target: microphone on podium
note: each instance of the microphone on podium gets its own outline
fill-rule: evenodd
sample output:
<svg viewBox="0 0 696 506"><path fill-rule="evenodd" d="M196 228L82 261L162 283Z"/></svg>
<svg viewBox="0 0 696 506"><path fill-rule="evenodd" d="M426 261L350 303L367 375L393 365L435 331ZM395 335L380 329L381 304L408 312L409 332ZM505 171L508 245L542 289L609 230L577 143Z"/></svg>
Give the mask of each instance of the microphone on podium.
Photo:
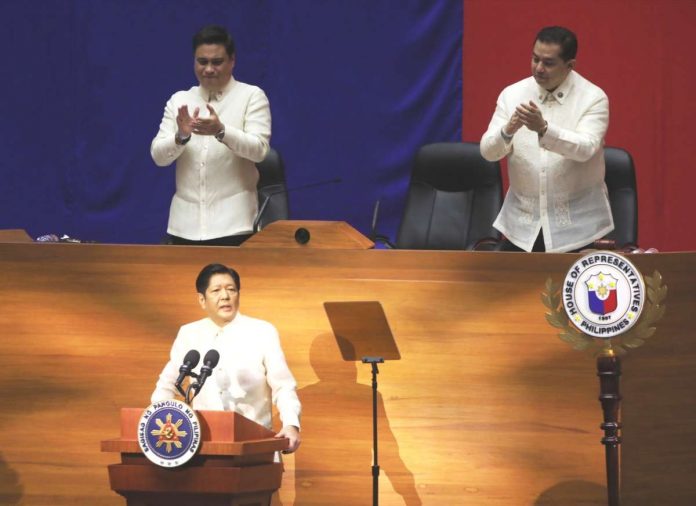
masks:
<svg viewBox="0 0 696 506"><path fill-rule="evenodd" d="M214 349L210 349L206 354L203 360L203 365L200 372L198 376L198 381L193 385L196 395L200 392L208 377L212 374L213 370L217 365L219 361L220 357L219 352Z"/></svg>
<svg viewBox="0 0 696 506"><path fill-rule="evenodd" d="M387 248L392 249L396 248L396 245L385 235L379 233L377 229L378 225L378 221L380 206L380 200L377 200L374 205L372 219L370 236L368 237L375 243L380 243L384 244Z"/></svg>
<svg viewBox="0 0 696 506"><path fill-rule="evenodd" d="M375 204L373 211L371 226L371 234L370 238L374 243L378 235L377 230L378 215L379 217L380 200L378 199Z"/></svg>
<svg viewBox="0 0 696 506"><path fill-rule="evenodd" d="M182 396L185 396L185 392L183 390L181 386L186 376L192 375L192 371L196 366L200 359L200 354L197 350L191 349L185 356L182 364L179 369L179 375L175 383L176 388L180 392Z"/></svg>
<svg viewBox="0 0 696 506"><path fill-rule="evenodd" d="M342 182L342 178L334 178L332 179L320 181L298 186L293 188L277 190L270 193L266 196L260 206L253 224L253 231L254 233L258 232L258 228L262 218L272 197L281 194L293 193L297 191L308 189L314 187L332 184L337 184Z"/></svg>

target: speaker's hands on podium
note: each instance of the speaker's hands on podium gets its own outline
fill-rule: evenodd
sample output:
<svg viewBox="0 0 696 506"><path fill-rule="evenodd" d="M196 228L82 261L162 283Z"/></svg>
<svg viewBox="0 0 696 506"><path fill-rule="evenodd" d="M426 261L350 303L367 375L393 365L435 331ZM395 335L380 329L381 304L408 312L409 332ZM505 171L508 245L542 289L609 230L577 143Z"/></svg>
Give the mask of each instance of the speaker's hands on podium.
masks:
<svg viewBox="0 0 696 506"><path fill-rule="evenodd" d="M275 437L280 438L285 438L289 439L289 447L281 452L286 454L295 452L299 447L301 443L301 438L300 433L298 428L294 426L289 425L283 427L281 431L276 434Z"/></svg>

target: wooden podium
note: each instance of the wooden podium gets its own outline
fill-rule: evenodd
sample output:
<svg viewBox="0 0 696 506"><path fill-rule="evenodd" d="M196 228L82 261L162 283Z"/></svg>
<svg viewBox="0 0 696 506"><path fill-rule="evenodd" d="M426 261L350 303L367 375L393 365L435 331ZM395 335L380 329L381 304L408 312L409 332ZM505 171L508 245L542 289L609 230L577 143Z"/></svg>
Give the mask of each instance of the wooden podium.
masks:
<svg viewBox="0 0 696 506"><path fill-rule="evenodd" d="M266 506L270 505L271 497L281 484L283 468L282 464L274 461L275 452L287 448L289 440L273 438L274 433L262 426L234 412L213 411L197 411L201 426L201 446L198 454L183 466L174 468L164 468L151 463L142 453L137 440L137 426L143 410L139 408L121 408L121 438L101 441L102 452L121 452L121 463L108 466L111 489L126 498L127 506L159 506L163 505L180 506Z"/></svg>

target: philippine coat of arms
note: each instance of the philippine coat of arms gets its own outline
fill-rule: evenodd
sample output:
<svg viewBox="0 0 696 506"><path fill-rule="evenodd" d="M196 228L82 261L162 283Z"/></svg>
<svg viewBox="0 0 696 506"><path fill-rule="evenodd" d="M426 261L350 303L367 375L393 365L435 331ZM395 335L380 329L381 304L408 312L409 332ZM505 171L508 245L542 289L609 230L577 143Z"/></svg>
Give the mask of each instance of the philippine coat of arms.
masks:
<svg viewBox="0 0 696 506"><path fill-rule="evenodd" d="M195 455L200 445L200 424L196 414L187 404L176 400L170 400L153 404L144 410L138 425L138 441L143 454L152 462L163 467L175 467L183 465Z"/></svg>

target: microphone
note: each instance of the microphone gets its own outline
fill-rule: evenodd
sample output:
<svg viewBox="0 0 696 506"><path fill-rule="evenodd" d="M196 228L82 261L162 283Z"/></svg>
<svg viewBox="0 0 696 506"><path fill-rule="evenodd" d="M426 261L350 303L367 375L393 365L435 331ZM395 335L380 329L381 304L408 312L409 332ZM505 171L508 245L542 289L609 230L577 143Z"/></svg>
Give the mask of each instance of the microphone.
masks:
<svg viewBox="0 0 696 506"><path fill-rule="evenodd" d="M288 189L282 189L271 192L265 197L257 213L257 215L253 223L253 231L254 233L258 232L258 228L264 213L272 197L276 195L289 193L314 187L340 183L342 182L342 178L335 178L333 179L320 181L307 184Z"/></svg>
<svg viewBox="0 0 696 506"><path fill-rule="evenodd" d="M392 249L396 248L396 245L390 241L388 237L382 234L377 231L377 227L380 205L380 200L377 200L373 209L370 238L374 243L380 242L384 244L387 248Z"/></svg>
<svg viewBox="0 0 696 506"><path fill-rule="evenodd" d="M195 368L198 363L200 359L200 354L197 350L191 349L185 356L182 364L179 369L179 375L176 381L175 385L177 389L181 394L185 396L185 394L182 389L181 385L186 376L191 374L191 371Z"/></svg>
<svg viewBox="0 0 696 506"><path fill-rule="evenodd" d="M219 361L220 356L218 350L210 349L206 354L203 361L204 363L198 376L198 382L194 386L197 394L201 390L204 384L208 377L212 374L213 370L217 365Z"/></svg>
<svg viewBox="0 0 696 506"><path fill-rule="evenodd" d="M377 224L380 204L380 200L378 199L375 204L373 211L372 221L371 226L371 235L370 239L375 242L377 235Z"/></svg>

